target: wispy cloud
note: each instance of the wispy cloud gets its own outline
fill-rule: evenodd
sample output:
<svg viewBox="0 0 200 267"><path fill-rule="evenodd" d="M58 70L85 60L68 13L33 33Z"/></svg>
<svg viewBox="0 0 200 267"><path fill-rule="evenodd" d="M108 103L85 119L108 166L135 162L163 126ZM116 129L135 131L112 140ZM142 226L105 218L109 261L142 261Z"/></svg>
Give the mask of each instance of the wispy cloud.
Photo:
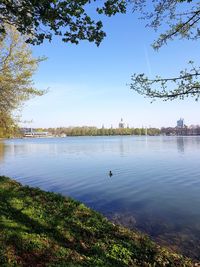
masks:
<svg viewBox="0 0 200 267"><path fill-rule="evenodd" d="M146 47L146 45L144 45L144 51L147 68L149 77L150 76L152 76L152 69L149 57L148 51Z"/></svg>

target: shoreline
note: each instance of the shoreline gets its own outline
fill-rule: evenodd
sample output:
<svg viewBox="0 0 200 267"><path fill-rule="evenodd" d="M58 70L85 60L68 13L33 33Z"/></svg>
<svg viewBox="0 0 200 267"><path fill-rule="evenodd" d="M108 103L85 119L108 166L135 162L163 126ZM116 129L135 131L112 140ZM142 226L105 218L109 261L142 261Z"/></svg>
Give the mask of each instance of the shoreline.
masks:
<svg viewBox="0 0 200 267"><path fill-rule="evenodd" d="M184 138L189 137L187 138L196 137L200 137L200 135L128 135L122 134L124 135L69 135L64 137L58 136L36 137L16 137L4 138L0 138L0 141L8 140L19 139L24 140L41 139L61 139L76 138L85 137L85 138L106 137L141 137L154 137L152 138L159 137L167 137L171 138L174 137Z"/></svg>
<svg viewBox="0 0 200 267"><path fill-rule="evenodd" d="M112 223L99 213L87 207L80 202L56 193L46 192L38 188L34 188L27 186L23 186L19 183L7 177L0 176L0 203L1 207L0 212L1 217L0 224L0 266L89 266L93 267L102 266L119 266L123 267L127 266L158 266L181 267L200 266L194 263L189 259L158 245L145 235L139 232L130 230L126 228Z"/></svg>

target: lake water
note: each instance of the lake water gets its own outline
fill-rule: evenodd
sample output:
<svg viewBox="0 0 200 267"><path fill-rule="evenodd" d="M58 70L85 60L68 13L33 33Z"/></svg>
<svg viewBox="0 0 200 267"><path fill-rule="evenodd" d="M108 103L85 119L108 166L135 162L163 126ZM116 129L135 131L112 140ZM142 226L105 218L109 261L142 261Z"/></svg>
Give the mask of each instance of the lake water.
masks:
<svg viewBox="0 0 200 267"><path fill-rule="evenodd" d="M113 137L75 137L40 139L17 139L0 141L0 175L6 175L14 178L23 184L40 187L45 190L57 192L78 199L94 209L101 212L114 221L134 229L136 228L151 235L153 239L191 257L200 259L200 137L156 137L117 136ZM113 177L108 175L111 169Z"/></svg>

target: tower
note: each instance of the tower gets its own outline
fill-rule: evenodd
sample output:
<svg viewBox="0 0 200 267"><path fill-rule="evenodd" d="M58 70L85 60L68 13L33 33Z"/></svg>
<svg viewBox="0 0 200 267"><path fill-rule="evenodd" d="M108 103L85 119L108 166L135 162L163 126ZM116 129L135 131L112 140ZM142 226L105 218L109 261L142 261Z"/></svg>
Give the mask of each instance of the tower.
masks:
<svg viewBox="0 0 200 267"><path fill-rule="evenodd" d="M119 123L119 128L125 128L125 123L123 122L123 118L121 118L121 121Z"/></svg>
<svg viewBox="0 0 200 267"><path fill-rule="evenodd" d="M181 118L177 121L177 127L179 128L183 128L184 126L184 120L185 119Z"/></svg>

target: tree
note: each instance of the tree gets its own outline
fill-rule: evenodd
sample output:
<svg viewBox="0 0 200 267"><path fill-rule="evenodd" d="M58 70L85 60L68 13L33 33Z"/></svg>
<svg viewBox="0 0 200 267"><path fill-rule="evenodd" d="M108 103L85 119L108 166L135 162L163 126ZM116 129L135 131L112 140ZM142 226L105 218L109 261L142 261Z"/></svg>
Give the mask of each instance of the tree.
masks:
<svg viewBox="0 0 200 267"><path fill-rule="evenodd" d="M24 102L34 96L44 94L44 91L35 89L33 85L32 76L37 68L38 65L41 60L44 60L44 58L33 58L31 50L29 46L24 42L24 38L22 38L18 31L16 31L13 27L7 26L6 30L7 34L2 38L0 40L0 126L4 129L9 129L15 127L15 123L13 113L16 109L20 108Z"/></svg>
<svg viewBox="0 0 200 267"><path fill-rule="evenodd" d="M163 22L164 24L170 26L166 32L160 34L157 40L153 44L153 49L158 50L169 41L173 40L178 37L184 39L197 40L200 36L200 30L198 26L200 21L200 2L189 0L156 0L152 1L154 10L145 12L147 1L143 0L139 0L135 1L132 1L134 11L141 11L143 19L148 20L147 26L152 28L157 31ZM130 88L142 95L149 97L153 99L160 98L166 101L166 100L183 99L188 96L195 97L195 101L199 99L200 93L200 83L199 79L200 73L200 68L195 66L190 60L189 65L190 67L180 71L179 75L176 77L170 77L164 78L157 76L153 79L148 78L144 73L140 74L134 74L131 79Z"/></svg>
<svg viewBox="0 0 200 267"><path fill-rule="evenodd" d="M102 29L102 21L94 21L89 14L88 5L98 1L94 0L90 0L43 0L39 1L31 0L22 0L16 1L0 0L0 33L6 33L5 23L14 26L15 26L18 31L23 34L29 37L25 40L29 43L36 44L41 44L46 39L50 41L52 38L53 34L60 36L62 36L62 40L65 42L77 43L81 40L87 40L91 42L95 42L98 46L106 34ZM126 13L127 0L105 0L102 7L96 7L96 5L92 5L98 14L104 14L108 16L111 16L117 13Z"/></svg>
<svg viewBox="0 0 200 267"><path fill-rule="evenodd" d="M95 9L97 14L103 14L107 16L111 16L120 13L126 13L130 6L134 12L142 14L142 19L147 20L147 26L157 30L164 24L169 26L167 31L160 34L157 40L152 44L155 50L159 49L169 41L178 37L187 39L196 40L200 37L200 30L198 26L200 19L200 2L192 0L154 0L150 1L144 0L102 0L102 4L99 8L97 0L52 0L48 1L22 0L14 1L0 0L0 35L6 34L6 30L5 25L7 24L15 26L19 32L27 36L26 42L33 44L40 44L46 39L51 41L54 34L60 36L64 42L69 42L78 44L80 40L86 40L96 43L98 46L106 35L102 29L103 25L101 21L97 21L93 20L88 5L94 10ZM189 96L193 96L197 100L199 97L200 86L199 81L200 70L191 63L191 68L180 71L180 75L176 77L163 78L158 76L153 79L149 79L145 74L133 74L130 88L141 94L153 99L160 98L164 100L183 99Z"/></svg>
<svg viewBox="0 0 200 267"><path fill-rule="evenodd" d="M17 131L17 126L14 120L9 113L1 112L0 113L0 138L6 137L8 138L14 135Z"/></svg>
<svg viewBox="0 0 200 267"><path fill-rule="evenodd" d="M166 78L162 78L158 76L154 79L150 79L143 74L134 74L132 77L132 82L129 87L134 90L140 94L148 97L154 100L157 98L163 99L164 101L177 99L177 98L182 100L186 97L193 96L197 101L200 96L200 84L199 80L200 72L200 68L193 65L193 62L190 61L189 64L191 64L191 67L188 71L187 69L180 71L180 75L176 77ZM167 88L174 88L171 90Z"/></svg>

